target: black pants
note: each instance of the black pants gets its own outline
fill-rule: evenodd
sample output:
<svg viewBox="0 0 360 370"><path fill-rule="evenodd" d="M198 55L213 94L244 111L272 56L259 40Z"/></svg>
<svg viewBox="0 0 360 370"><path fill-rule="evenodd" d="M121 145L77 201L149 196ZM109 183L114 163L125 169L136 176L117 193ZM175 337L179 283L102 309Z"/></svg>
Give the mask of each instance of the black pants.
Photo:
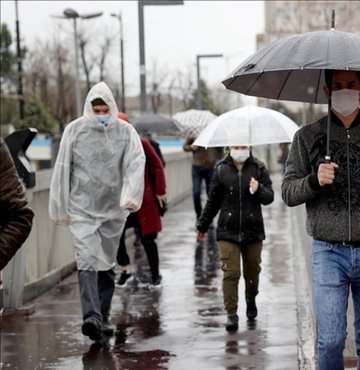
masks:
<svg viewBox="0 0 360 370"><path fill-rule="evenodd" d="M142 236L140 233L140 240L145 250L147 257L151 273L153 279L157 278L159 274L159 264L158 249L156 241L157 233ZM137 219L136 214L131 214L128 218L122 234L120 239L119 246L117 253L117 261L120 266L126 266L130 264L130 260L126 248L125 237L126 229L132 227L139 228L139 224ZM129 220L130 216L132 218Z"/></svg>

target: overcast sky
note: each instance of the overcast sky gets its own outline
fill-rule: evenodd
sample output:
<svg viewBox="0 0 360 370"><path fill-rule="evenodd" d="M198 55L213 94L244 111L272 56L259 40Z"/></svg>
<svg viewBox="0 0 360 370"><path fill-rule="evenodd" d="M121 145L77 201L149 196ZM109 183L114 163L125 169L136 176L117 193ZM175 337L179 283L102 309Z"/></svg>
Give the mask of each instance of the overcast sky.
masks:
<svg viewBox="0 0 360 370"><path fill-rule="evenodd" d="M231 71L256 49L256 34L264 31L264 1L203 1L185 0L184 5L164 6L144 6L146 66L148 73L156 60L156 65L170 74L180 70L192 69L195 79L196 67L196 54L223 54L224 58L211 58L201 59L201 76L212 87L222 87L221 82ZM68 35L68 41L72 31L71 22L67 20L56 20L50 15L61 15L65 8L70 7L74 9L80 14L103 11L103 16L93 20L79 20L79 28L89 25L98 32L102 29L108 33L118 35L119 22L109 14L122 12L124 28L125 62L126 83L132 86L135 94L139 84L139 54L137 1L37 1L18 1L20 26L22 41L29 48L38 40L49 40L54 33L61 31ZM15 39L15 0L1 0L1 23L7 23ZM110 65L114 71L114 77L118 82L120 77L119 69L120 61L119 42L113 42Z"/></svg>

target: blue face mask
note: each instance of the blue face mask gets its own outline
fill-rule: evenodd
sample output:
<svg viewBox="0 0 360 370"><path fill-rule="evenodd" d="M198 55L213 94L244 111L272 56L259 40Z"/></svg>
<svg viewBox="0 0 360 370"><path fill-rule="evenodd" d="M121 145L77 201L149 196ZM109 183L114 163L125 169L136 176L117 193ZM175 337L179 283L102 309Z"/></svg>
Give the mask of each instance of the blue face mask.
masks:
<svg viewBox="0 0 360 370"><path fill-rule="evenodd" d="M110 117L110 114L106 114L104 115L96 115L97 118L99 122L105 126L106 127L108 125Z"/></svg>

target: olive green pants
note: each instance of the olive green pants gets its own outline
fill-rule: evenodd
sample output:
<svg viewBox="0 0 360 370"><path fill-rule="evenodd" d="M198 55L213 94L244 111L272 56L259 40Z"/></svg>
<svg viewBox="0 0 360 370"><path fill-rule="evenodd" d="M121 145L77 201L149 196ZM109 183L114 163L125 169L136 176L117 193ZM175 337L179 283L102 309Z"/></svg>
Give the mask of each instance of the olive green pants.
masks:
<svg viewBox="0 0 360 370"><path fill-rule="evenodd" d="M222 263L223 277L223 281L222 285L223 289L223 299L225 308L229 315L237 312L238 304L238 286L241 273L240 257L242 257L243 274L245 282L245 299L247 300L255 298L258 293L259 279L261 259L262 242L245 245L233 243L226 241L219 241L220 257Z"/></svg>

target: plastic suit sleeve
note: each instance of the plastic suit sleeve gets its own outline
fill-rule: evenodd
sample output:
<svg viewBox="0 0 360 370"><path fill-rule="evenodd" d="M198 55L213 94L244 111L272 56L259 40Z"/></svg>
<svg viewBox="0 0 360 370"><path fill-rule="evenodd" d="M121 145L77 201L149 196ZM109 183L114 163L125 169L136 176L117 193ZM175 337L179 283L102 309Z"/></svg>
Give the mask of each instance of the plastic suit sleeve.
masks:
<svg viewBox="0 0 360 370"><path fill-rule="evenodd" d="M130 139L128 150L125 151L124 156L122 173L123 175L123 186L120 199L120 208L129 210L131 212L135 212L139 210L142 203L144 191L144 180L145 160L145 156L140 138L134 129L133 130Z"/></svg>
<svg viewBox="0 0 360 370"><path fill-rule="evenodd" d="M67 225L69 224L69 216L68 211L69 203L70 181L71 153L71 148L72 144L71 137L71 133L73 125L69 124L66 128L61 139L60 146L53 172L50 186L49 205L49 218L58 224Z"/></svg>

